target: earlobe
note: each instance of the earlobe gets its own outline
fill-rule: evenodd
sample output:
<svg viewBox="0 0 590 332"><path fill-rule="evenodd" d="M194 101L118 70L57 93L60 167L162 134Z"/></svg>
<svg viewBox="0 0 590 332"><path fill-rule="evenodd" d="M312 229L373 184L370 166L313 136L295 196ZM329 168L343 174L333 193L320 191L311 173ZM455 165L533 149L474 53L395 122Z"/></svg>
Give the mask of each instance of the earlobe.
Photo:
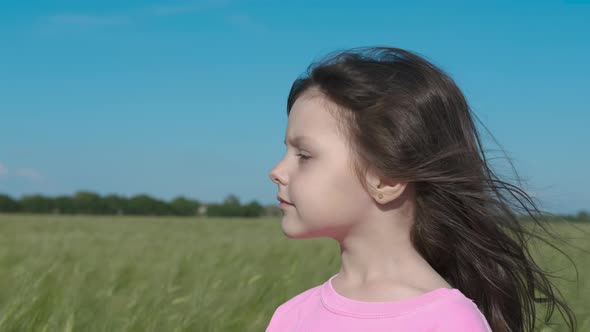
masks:
<svg viewBox="0 0 590 332"><path fill-rule="evenodd" d="M383 201L384 197L386 201L390 201L399 197L404 190L406 183L398 182L393 182L392 185L386 185L386 186L381 183L376 187L379 191L377 195L378 199Z"/></svg>
<svg viewBox="0 0 590 332"><path fill-rule="evenodd" d="M372 169L366 174L369 187L370 193L374 198L378 202L383 204L395 199L403 193L406 183L383 177L376 172Z"/></svg>

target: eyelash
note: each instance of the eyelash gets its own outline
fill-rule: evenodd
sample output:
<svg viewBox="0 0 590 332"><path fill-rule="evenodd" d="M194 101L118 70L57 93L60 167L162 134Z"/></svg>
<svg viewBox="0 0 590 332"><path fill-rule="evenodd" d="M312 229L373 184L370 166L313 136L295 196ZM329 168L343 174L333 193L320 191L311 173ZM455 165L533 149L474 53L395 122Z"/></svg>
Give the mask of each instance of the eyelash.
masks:
<svg viewBox="0 0 590 332"><path fill-rule="evenodd" d="M300 157L300 160L307 160L311 158L311 157L300 154L298 154L296 155Z"/></svg>

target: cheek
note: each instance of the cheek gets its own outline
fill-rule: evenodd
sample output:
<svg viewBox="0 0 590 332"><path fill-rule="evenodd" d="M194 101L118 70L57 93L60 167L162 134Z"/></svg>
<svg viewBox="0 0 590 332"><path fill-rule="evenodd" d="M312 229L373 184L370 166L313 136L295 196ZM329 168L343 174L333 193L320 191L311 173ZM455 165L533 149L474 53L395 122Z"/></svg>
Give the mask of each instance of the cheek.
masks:
<svg viewBox="0 0 590 332"><path fill-rule="evenodd" d="M331 167L324 167L321 172L318 170L311 170L298 174L297 181L293 182L293 193L302 206L297 206L302 221L311 226L322 227L327 226L346 225L356 221L366 205L366 195L363 194L364 190L352 175L336 164Z"/></svg>
<svg viewBox="0 0 590 332"><path fill-rule="evenodd" d="M331 183L327 184L330 189L331 195L330 204L336 213L334 215L334 219L346 224L357 221L367 208L367 194L353 174L349 174L346 170L339 170L339 172L334 172L335 176L331 178Z"/></svg>

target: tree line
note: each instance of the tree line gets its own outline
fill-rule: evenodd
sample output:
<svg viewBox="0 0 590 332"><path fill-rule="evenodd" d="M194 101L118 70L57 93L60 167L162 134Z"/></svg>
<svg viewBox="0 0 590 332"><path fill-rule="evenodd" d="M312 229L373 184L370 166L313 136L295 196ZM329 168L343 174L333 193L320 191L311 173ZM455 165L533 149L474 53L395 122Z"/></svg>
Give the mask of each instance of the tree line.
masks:
<svg viewBox="0 0 590 332"><path fill-rule="evenodd" d="M146 194L141 194L129 197L113 194L103 196L90 191L79 191L70 196L65 195L53 197L37 194L24 195L19 199L14 199L8 195L0 193L0 212L17 213L70 214L119 215L190 216L229 217L247 217L278 216L283 215L277 204L264 206L254 200L247 204L241 204L237 196L229 194L222 203L204 203L200 201L180 196L168 201L154 198ZM590 222L590 212L581 209L577 214L557 216L566 220L576 222Z"/></svg>
<svg viewBox="0 0 590 332"><path fill-rule="evenodd" d="M230 195L221 203L204 203L200 201L180 196L168 201L155 198L143 193L129 197L113 194L103 196L90 191L79 191L72 195L64 195L53 197L37 194L24 195L19 199L15 199L5 194L0 194L0 212L21 213L79 214L108 215L120 215L193 216L238 217L259 217L267 215L278 215L280 212L276 206L263 206L254 200L247 204L241 204L238 198L234 195Z"/></svg>

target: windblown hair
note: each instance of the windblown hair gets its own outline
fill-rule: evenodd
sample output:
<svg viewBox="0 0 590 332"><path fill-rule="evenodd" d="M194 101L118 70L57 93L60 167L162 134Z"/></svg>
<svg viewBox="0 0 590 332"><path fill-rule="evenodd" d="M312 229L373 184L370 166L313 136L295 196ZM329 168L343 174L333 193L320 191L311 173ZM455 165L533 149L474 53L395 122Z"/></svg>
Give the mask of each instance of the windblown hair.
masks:
<svg viewBox="0 0 590 332"><path fill-rule="evenodd" d="M350 49L311 64L306 73L295 80L288 96L287 115L297 98L306 95L319 94L338 107L332 114L337 118L354 158L350 165L365 189L369 190L364 174L370 168L384 178L406 181L415 185L416 214L410 237L415 248L448 283L474 301L495 332L535 331L535 303L548 303L551 309L545 319L546 324L556 304L566 311L570 329L575 332L577 324L574 313L563 300L555 295L547 273L538 266L528 251L526 235L537 238L563 253L549 241L527 230L519 219L523 210L553 238L558 239L539 222L544 216L532 198L521 187L499 179L490 168L472 117L476 118L462 93L450 76L416 53L392 47L363 47ZM535 290L546 296L536 298Z"/></svg>

